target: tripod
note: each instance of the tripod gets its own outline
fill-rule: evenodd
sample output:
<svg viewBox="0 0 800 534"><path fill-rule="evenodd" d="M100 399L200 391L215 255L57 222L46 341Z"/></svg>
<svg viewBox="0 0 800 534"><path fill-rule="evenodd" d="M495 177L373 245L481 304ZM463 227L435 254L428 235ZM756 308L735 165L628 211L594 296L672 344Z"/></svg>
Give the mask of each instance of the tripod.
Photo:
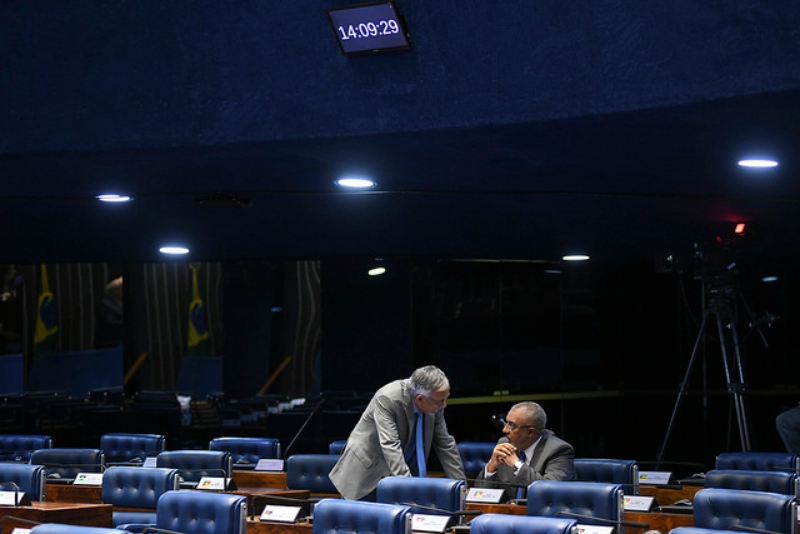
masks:
<svg viewBox="0 0 800 534"><path fill-rule="evenodd" d="M704 310L699 330L684 378L679 390L662 446L658 454L656 470L662 460L674 424L681 400L686 392L692 371L709 317L715 316L727 388L734 404L742 450L747 451L751 450L750 438L744 394L746 387L740 352L735 313L734 312L736 293L734 286L726 276L702 278L704 297L708 294L709 300L708 305Z"/></svg>

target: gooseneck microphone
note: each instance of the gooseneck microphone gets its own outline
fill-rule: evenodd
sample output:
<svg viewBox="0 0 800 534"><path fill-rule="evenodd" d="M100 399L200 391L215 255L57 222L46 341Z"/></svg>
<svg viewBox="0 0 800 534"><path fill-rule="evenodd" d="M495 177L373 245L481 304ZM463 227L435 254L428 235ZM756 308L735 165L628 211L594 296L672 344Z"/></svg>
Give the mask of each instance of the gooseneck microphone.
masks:
<svg viewBox="0 0 800 534"><path fill-rule="evenodd" d="M313 417L320 409L325 402L325 398L323 397L307 417L301 426L287 446L283 453L283 459L288 458L288 451L294 444L298 438L302 433L307 425Z"/></svg>
<svg viewBox="0 0 800 534"><path fill-rule="evenodd" d="M397 504L434 512L442 515L463 516L482 515L482 510L448 510L414 503L404 502L399 502Z"/></svg>
<svg viewBox="0 0 800 534"><path fill-rule="evenodd" d="M740 524L736 524L726 527L730 530L744 531L748 532L752 532L760 534L780 534L779 532L753 527L748 526Z"/></svg>

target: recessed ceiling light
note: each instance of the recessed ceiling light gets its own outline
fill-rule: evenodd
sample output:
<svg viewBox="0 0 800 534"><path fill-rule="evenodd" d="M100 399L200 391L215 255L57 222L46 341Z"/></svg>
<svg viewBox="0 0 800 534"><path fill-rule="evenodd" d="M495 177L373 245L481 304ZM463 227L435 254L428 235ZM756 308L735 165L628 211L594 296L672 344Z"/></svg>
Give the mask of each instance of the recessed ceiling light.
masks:
<svg viewBox="0 0 800 534"><path fill-rule="evenodd" d="M385 274L387 268L383 267L375 267L368 270L368 275L371 276L379 276Z"/></svg>
<svg viewBox="0 0 800 534"><path fill-rule="evenodd" d="M185 247L181 246L176 246L173 245L169 246L163 246L159 248L159 251L164 254L175 255L184 255L189 253L189 249Z"/></svg>
<svg viewBox="0 0 800 534"><path fill-rule="evenodd" d="M374 187L377 184L373 181L365 178L343 178L334 182L339 186L351 188L357 188L361 189Z"/></svg>
<svg viewBox="0 0 800 534"><path fill-rule="evenodd" d="M122 194L101 194L94 197L98 200L104 202L115 203L120 203L132 201L133 199L131 196Z"/></svg>
<svg viewBox="0 0 800 534"><path fill-rule="evenodd" d="M766 276L762 278L761 281L766 283L775 282L779 279L778 278L777 276Z"/></svg>
<svg viewBox="0 0 800 534"><path fill-rule="evenodd" d="M767 168L774 167L778 166L778 162L774 160L766 159L744 159L737 162L741 166L751 168Z"/></svg>
<svg viewBox="0 0 800 534"><path fill-rule="evenodd" d="M566 255L562 257L563 262L564 261L586 261L590 259L591 258L587 255L581 254L575 254L571 255Z"/></svg>

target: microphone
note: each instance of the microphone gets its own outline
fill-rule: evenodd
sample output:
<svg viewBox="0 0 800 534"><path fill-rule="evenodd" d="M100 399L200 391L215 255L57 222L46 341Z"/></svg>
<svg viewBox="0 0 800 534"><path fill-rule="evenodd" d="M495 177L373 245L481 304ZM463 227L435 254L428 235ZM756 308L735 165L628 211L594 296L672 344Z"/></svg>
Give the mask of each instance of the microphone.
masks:
<svg viewBox="0 0 800 534"><path fill-rule="evenodd" d="M288 452L289 450L299 437L309 422L312 418L320 409L325 401L324 396L306 418L301 426L287 446L283 453L283 459L288 458Z"/></svg>
<svg viewBox="0 0 800 534"><path fill-rule="evenodd" d="M424 510L436 512L442 515L464 516L479 515L483 514L481 510L448 510L414 503L404 502L400 502L396 504Z"/></svg>
<svg viewBox="0 0 800 534"><path fill-rule="evenodd" d="M619 526L626 526L636 528L650 529L650 524L646 523L624 520L613 520L589 515L579 514L567 511L561 511L556 513L554 517L567 517L579 519L584 519L591 522Z"/></svg>
<svg viewBox="0 0 800 534"><path fill-rule="evenodd" d="M748 532L752 532L762 534L781 534L778 532L764 529L760 529L755 527L751 527L741 524L736 524L726 527L730 530L739 530Z"/></svg>
<svg viewBox="0 0 800 534"><path fill-rule="evenodd" d="M159 534L183 534L183 533L176 531L161 528L153 526L148 526L143 529L142 534L156 533Z"/></svg>

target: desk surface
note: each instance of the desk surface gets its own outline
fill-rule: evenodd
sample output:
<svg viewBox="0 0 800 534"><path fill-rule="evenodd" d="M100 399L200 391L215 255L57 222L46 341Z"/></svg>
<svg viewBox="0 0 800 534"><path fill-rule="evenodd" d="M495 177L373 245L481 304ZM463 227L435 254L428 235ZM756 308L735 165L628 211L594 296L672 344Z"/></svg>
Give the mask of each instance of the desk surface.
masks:
<svg viewBox="0 0 800 534"><path fill-rule="evenodd" d="M30 524L20 521L15 522L15 518L38 523L51 522L78 525L108 527L112 527L112 506L107 504L64 503L44 502L35 502L30 506L23 506L1 507L0 512L0 521L2 521L2 534L9 534L16 527L30 528Z"/></svg>
<svg viewBox="0 0 800 534"><path fill-rule="evenodd" d="M655 497L656 502L660 505L665 505L672 504L681 499L688 499L693 501L696 492L704 487L701 485L687 485L676 488L672 487L668 488L651 485L639 485L639 494L642 496L650 496Z"/></svg>

